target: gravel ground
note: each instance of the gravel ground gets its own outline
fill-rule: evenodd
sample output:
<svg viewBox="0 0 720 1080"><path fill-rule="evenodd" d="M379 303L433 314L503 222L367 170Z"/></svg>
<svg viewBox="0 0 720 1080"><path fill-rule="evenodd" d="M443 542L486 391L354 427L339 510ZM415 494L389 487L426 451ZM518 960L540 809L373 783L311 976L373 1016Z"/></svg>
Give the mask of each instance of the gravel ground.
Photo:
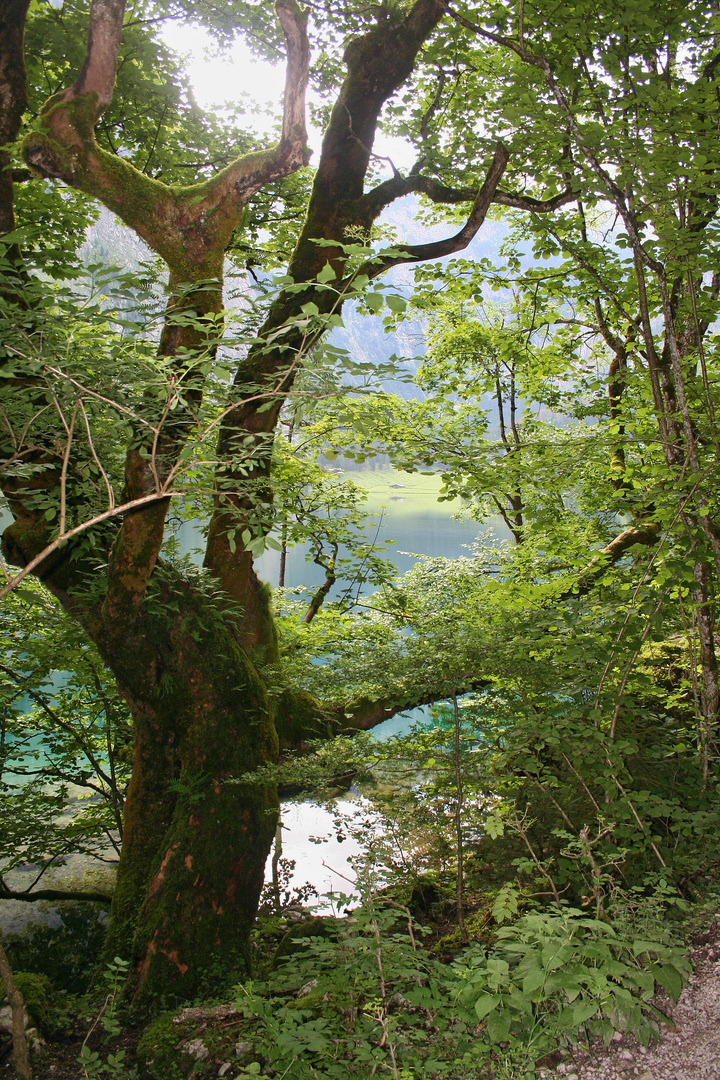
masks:
<svg viewBox="0 0 720 1080"><path fill-rule="evenodd" d="M656 1003L673 1022L674 1028L663 1028L659 1042L645 1049L631 1036L616 1036L610 1046L574 1064L560 1064L554 1072L547 1073L548 1079L560 1075L566 1080L680 1080L720 1080L720 914L713 926L698 938L690 955L694 971L677 1004L665 999Z"/></svg>

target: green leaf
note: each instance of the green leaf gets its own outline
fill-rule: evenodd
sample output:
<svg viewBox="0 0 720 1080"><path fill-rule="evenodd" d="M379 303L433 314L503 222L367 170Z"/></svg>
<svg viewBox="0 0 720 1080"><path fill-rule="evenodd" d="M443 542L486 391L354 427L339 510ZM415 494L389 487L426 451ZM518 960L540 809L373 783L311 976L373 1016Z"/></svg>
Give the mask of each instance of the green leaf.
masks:
<svg viewBox="0 0 720 1080"><path fill-rule="evenodd" d="M545 971L538 967L525 976L522 984L524 993L531 994L542 986L545 980Z"/></svg>
<svg viewBox="0 0 720 1080"><path fill-rule="evenodd" d="M503 1010L491 1012L487 1020L487 1032L493 1042L503 1042L507 1040L510 1031L511 1017L509 1010L503 1008Z"/></svg>
<svg viewBox="0 0 720 1080"><path fill-rule="evenodd" d="M28 604L44 606L46 603L46 599L39 594L27 588L26 587L14 589L14 595Z"/></svg>
<svg viewBox="0 0 720 1080"><path fill-rule="evenodd" d="M501 999L500 994L485 994L476 1000L474 1007L478 1020L483 1020L497 1005Z"/></svg>
<svg viewBox="0 0 720 1080"><path fill-rule="evenodd" d="M681 975L673 965L669 964L653 964L650 969L655 979L672 997L676 1003L683 989L684 981Z"/></svg>
<svg viewBox="0 0 720 1080"><path fill-rule="evenodd" d="M336 279L337 275L335 271L329 262L326 263L322 270L317 274L317 281L323 284L327 283Z"/></svg>
<svg viewBox="0 0 720 1080"><path fill-rule="evenodd" d="M399 313L404 312L407 307L407 302L403 297L396 294L389 294L385 297L387 305L392 312Z"/></svg>
<svg viewBox="0 0 720 1080"><path fill-rule="evenodd" d="M573 1026L578 1027L582 1025L599 1011L600 1007L598 1001L585 999L575 1003L572 1009L572 1022Z"/></svg>

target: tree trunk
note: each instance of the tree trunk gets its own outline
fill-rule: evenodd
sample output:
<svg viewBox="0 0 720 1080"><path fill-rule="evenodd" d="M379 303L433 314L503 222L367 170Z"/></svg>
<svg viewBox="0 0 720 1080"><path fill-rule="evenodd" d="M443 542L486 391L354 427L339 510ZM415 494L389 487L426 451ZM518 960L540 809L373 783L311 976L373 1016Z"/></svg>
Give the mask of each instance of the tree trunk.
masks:
<svg viewBox="0 0 720 1080"><path fill-rule="evenodd" d="M134 714L135 764L126 802L122 854L108 932L107 953L132 958L130 996L139 1008L185 999L234 979L249 963L249 935L277 822L278 800L273 782L234 782L277 758L278 743L289 747L348 722L345 713L324 715L309 695L286 690L272 704L255 664L277 663L278 652L267 587L256 578L251 552L241 542L246 512L267 506L267 529L271 525L269 465L274 428L297 369L299 339L290 334L269 350L267 337L311 299L325 313L335 299L314 286L300 296L289 290L272 306L257 345L239 365L219 439L215 502L204 561L216 591L207 596L159 562L167 504L154 472L170 476L193 424L190 408L169 409L153 461L137 435L126 450L123 503L161 493L157 502L126 514L116 526L107 564L107 590L101 601L86 596L87 580L98 581L97 567L69 543L43 562L37 573L94 640ZM253 193L305 164L304 92L310 55L304 13L293 0L275 0L289 55L282 135L277 147L242 156L214 176L171 188L140 173L126 160L103 149L95 139L95 123L112 100L123 21L124 0L92 0L86 61L75 82L49 101L24 142L24 157L34 170L97 198L136 231L169 266L172 284L217 280L217 289L201 288L170 303L159 352L177 377L194 377L186 398L202 393L201 367L213 351L212 340L176 316L192 309L200 316L219 314L224 252ZM409 7L378 14L378 23L347 46L347 72L326 132L306 222L288 271L295 280L312 283L329 259L340 279L346 270L342 245L354 231L366 235L384 207L421 183L422 177L398 178L365 190L373 140L382 107L409 77L421 49L447 11L443 0L415 0ZM371 267L369 277L399 262L438 258L465 248L482 224L507 163L507 151L498 146L480 191L460 194L473 205L463 229L445 241L400 247L407 253ZM6 487L16 521L3 533L7 560L24 567L50 542L54 528L34 506L32 484L24 479L17 490ZM4 59L18 57L18 33L0 17L0 91ZM354 725L368 727L397 711L373 702ZM48 494L56 489L58 462L40 476ZM257 469L247 470L249 436L257 455ZM15 137L25 100L15 93ZM12 0L11 9L24 13L27 0ZM316 244L318 236L336 242L336 248Z"/></svg>
<svg viewBox="0 0 720 1080"><path fill-rule="evenodd" d="M156 1000L179 1001L227 984L249 969L249 936L263 882L265 864L274 837L278 811L277 791L273 783L236 782L260 765L277 760L278 746L268 695L259 675L223 619L182 583L173 591L178 610L171 619L140 620L137 634L101 641L101 647L134 714L135 752L132 778L127 795L121 860L108 931L107 954L131 957L133 968L129 994L136 1005L145 1006Z"/></svg>

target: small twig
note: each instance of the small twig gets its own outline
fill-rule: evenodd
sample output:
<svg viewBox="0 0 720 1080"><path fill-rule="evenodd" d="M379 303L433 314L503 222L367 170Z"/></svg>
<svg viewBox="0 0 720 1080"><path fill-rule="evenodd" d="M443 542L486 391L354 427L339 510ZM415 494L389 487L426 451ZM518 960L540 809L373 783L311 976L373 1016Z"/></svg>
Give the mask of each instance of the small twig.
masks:
<svg viewBox="0 0 720 1080"><path fill-rule="evenodd" d="M96 452L92 437L89 419L86 412L84 404L81 399L80 404L84 419L86 428L89 446L93 457L105 483L108 495L108 504L110 509L114 508L115 504L115 498L112 486Z"/></svg>
<svg viewBox="0 0 720 1080"><path fill-rule="evenodd" d="M67 497L66 493L68 468L76 418L80 403L79 398L75 403L71 416L70 423L66 428L67 432L67 438L65 450L63 457L60 478L60 493L59 534L62 535L65 530L65 526L67 506Z"/></svg>

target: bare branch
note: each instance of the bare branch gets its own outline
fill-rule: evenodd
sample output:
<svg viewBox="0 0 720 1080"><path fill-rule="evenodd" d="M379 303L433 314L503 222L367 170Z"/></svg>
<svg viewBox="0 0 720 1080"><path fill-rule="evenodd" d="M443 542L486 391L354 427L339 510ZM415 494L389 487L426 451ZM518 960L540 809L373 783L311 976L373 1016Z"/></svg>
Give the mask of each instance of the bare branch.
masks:
<svg viewBox="0 0 720 1080"><path fill-rule="evenodd" d="M476 198L467 220L458 233L444 240L418 245L397 244L404 254L398 256L369 263L360 271L374 278L392 266L434 259L452 254L467 247L479 230L483 223L509 159L508 151L502 143L498 143L489 169L484 182Z"/></svg>
<svg viewBox="0 0 720 1080"><path fill-rule="evenodd" d="M305 112L305 96L309 72L310 48L306 30L307 12L303 12L294 0L276 0L276 13L284 34L287 50L287 60L282 133L282 142L299 144L304 151L306 141Z"/></svg>
<svg viewBox="0 0 720 1080"><path fill-rule="evenodd" d="M479 193L477 188L455 187L449 186L434 178L411 173L407 178L398 174L378 185L363 196L363 202L375 215L394 201L409 194L423 194L435 204L453 205L475 202ZM574 200L577 195L571 191L566 190L546 200L541 200L525 195L498 190L494 193L491 203L537 213L549 213Z"/></svg>
<svg viewBox="0 0 720 1080"><path fill-rule="evenodd" d="M125 5L125 0L94 0L91 7L87 50L83 66L75 83L66 93L68 98L93 93L97 95L96 119L110 105L114 90Z"/></svg>
<svg viewBox="0 0 720 1080"><path fill-rule="evenodd" d="M88 443L94 460L102 476L105 483L108 496L108 504L110 509L113 509L115 505L115 498L113 488L96 452L91 432L89 420L84 405L81 400L80 405L84 419L87 433Z"/></svg>
<svg viewBox="0 0 720 1080"><path fill-rule="evenodd" d="M60 901L69 900L82 900L99 903L110 903L113 895L92 891L69 891L49 889L36 890L32 892L26 891L19 892L9 889L0 878L0 899L16 900L34 903L40 900Z"/></svg>
<svg viewBox="0 0 720 1080"><path fill-rule="evenodd" d="M72 446L75 423L80 402L76 400L71 416L70 423L67 429L67 438L65 450L63 456L60 478L60 491L59 534L62 535L65 530L65 525L67 505L67 475L70 456Z"/></svg>
<svg viewBox="0 0 720 1080"><path fill-rule="evenodd" d="M158 502L176 497L182 493L175 491L163 490L120 504L81 523L57 538L45 547L34 557L13 577L0 590L0 600L15 588L25 577L34 572L42 565L45 560L69 540L81 534L88 529L117 516L123 515Z"/></svg>

